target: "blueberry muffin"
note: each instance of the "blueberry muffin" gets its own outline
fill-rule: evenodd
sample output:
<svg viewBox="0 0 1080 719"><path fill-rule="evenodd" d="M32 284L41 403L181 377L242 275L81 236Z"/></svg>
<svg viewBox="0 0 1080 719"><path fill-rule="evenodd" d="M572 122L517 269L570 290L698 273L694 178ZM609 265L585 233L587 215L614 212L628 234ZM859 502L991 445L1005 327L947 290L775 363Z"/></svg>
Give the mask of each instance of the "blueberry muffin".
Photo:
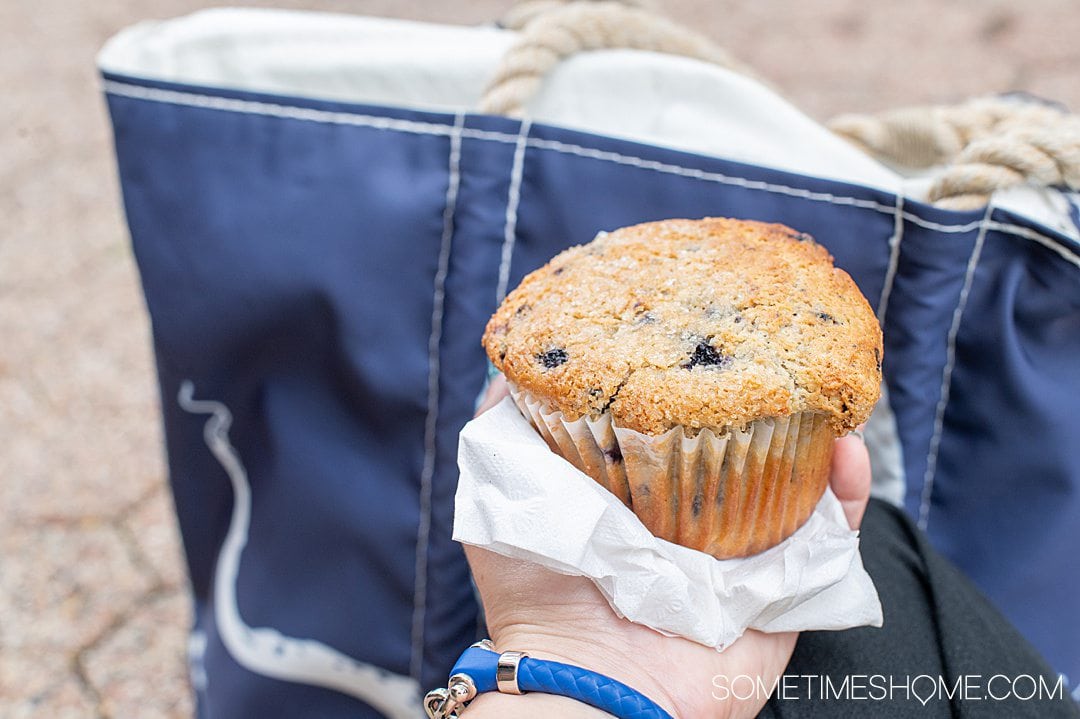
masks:
<svg viewBox="0 0 1080 719"><path fill-rule="evenodd" d="M599 235L593 242L567 250L530 275L506 299L487 325L483 341L492 363L507 376L515 401L553 449L619 497L656 536L724 558L752 555L781 542L808 519L827 485L834 439L866 421L879 395L882 340L876 317L853 281L812 237L781 225L721 218L646 223Z"/></svg>

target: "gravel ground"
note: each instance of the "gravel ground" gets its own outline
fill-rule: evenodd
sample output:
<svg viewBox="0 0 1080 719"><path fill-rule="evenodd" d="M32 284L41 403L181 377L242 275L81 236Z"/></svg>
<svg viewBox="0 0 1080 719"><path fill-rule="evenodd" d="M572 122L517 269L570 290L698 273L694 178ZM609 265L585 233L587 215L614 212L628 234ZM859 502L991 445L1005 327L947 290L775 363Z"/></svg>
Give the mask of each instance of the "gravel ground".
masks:
<svg viewBox="0 0 1080 719"><path fill-rule="evenodd" d="M211 4L197 0L4 0L0 5L0 78L6 94L0 110L0 355L0 715L7 717L185 717L193 711L183 658L189 610L184 571L165 476L147 318L121 212L107 123L92 58L109 35L134 21L180 15ZM919 103L949 101L986 92L1024 90L1080 107L1080 8L1070 0L1029 0L1023 4L982 0L910 0L902 4L853 0L670 1L668 13L715 37L815 117ZM509 2L366 1L310 2L282 0L281 6L470 23L497 17Z"/></svg>

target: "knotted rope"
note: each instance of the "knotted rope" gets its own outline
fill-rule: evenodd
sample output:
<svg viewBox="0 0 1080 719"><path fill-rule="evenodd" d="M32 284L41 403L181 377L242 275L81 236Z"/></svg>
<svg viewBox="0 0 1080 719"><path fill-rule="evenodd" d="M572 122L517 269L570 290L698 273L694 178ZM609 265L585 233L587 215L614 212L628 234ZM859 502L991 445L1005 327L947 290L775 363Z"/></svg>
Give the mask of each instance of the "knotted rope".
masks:
<svg viewBox="0 0 1080 719"><path fill-rule="evenodd" d="M906 108L873 115L841 115L828 123L829 128L881 160L906 168L921 168L942 165L946 166L931 188L928 200L948 209L972 209L984 206L995 191L1024 184L1080 188L1080 118L1043 103L1004 97L977 99L951 106Z"/></svg>

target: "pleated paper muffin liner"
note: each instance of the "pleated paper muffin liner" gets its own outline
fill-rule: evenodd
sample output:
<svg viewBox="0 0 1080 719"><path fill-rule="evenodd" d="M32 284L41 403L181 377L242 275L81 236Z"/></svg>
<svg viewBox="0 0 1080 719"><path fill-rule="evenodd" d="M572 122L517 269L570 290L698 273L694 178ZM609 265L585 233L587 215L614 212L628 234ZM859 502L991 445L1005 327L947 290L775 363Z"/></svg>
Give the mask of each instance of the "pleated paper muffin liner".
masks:
<svg viewBox="0 0 1080 719"><path fill-rule="evenodd" d="M753 555L782 542L809 518L828 484L834 434L823 414L806 412L785 417L756 420L743 429L703 429L691 436L678 426L661 435L649 435L616 426L610 413L568 421L561 411L510 383L514 403L555 452L617 496L655 536L723 559Z"/></svg>

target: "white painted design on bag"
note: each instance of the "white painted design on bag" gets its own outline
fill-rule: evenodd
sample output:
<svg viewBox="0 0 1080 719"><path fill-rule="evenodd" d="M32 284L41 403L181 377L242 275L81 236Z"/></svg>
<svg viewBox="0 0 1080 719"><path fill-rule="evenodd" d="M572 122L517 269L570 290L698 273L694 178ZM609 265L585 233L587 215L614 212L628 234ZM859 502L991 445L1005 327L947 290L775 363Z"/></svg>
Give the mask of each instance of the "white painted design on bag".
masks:
<svg viewBox="0 0 1080 719"><path fill-rule="evenodd" d="M251 489L245 468L228 435L232 420L231 412L222 402L194 399L194 384L184 380L176 397L180 407L191 414L210 415L204 426L204 442L230 478L234 495L233 508L227 533L218 557L214 579L213 603L217 630L224 646L237 663L254 673L277 679L333 689L361 700L393 719L414 719L421 714L419 684L413 680L350 657L318 641L289 637L270 627L252 627L247 625L240 614L236 594L241 555L247 543L251 512Z"/></svg>

